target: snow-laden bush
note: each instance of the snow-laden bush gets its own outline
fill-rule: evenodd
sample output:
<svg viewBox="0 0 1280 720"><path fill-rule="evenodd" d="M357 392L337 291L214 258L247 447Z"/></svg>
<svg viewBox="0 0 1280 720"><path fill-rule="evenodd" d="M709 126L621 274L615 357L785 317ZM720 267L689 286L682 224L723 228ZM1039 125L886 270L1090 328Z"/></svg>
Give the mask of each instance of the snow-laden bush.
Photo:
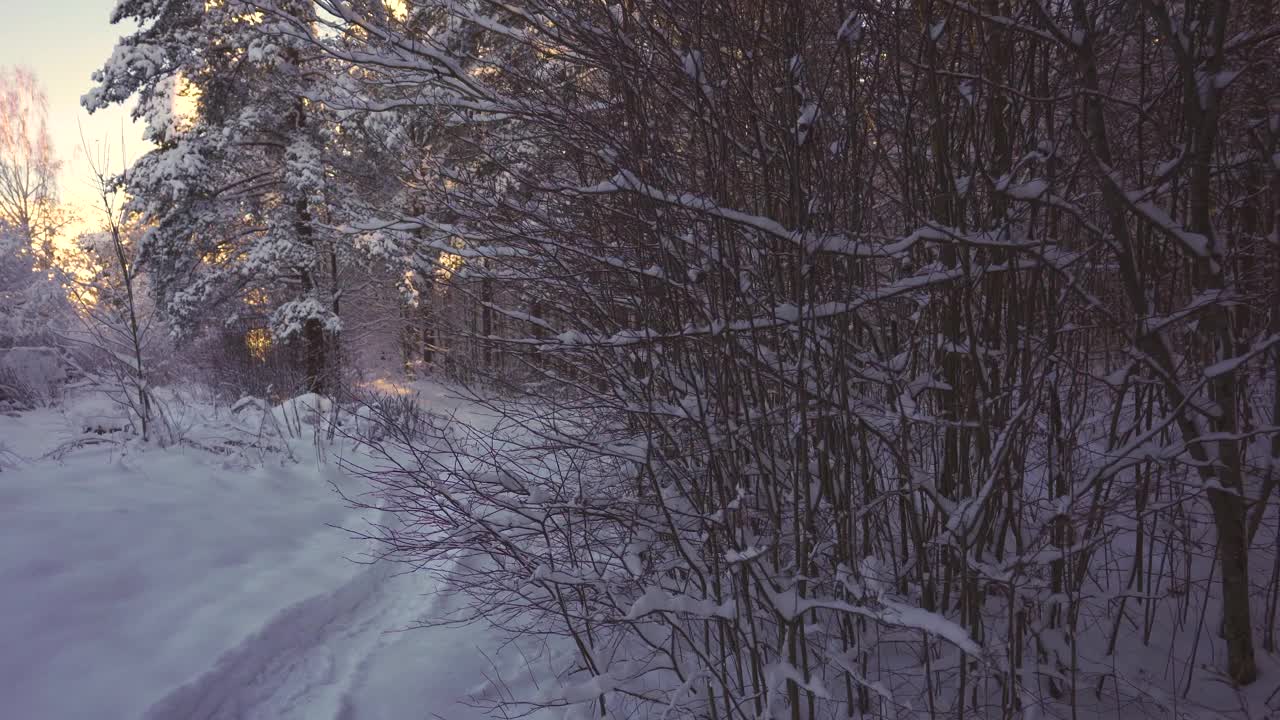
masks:
<svg viewBox="0 0 1280 720"><path fill-rule="evenodd" d="M66 361L62 353L51 347L13 347L0 350L0 401L19 407L31 407L48 404L59 396L61 387L68 378Z"/></svg>
<svg viewBox="0 0 1280 720"><path fill-rule="evenodd" d="M29 409L38 405L40 400L40 395L23 382L11 371L0 367L0 410L18 410Z"/></svg>
<svg viewBox="0 0 1280 720"><path fill-rule="evenodd" d="M367 442L379 441L384 438L388 428L394 427L397 433L410 437L419 437L438 422L439 416L433 414L424 408L420 393L357 392L355 396L355 406L352 412L356 440Z"/></svg>
<svg viewBox="0 0 1280 720"><path fill-rule="evenodd" d="M1017 19L896 4L638 2L633 12L616 5L535 0L512 14L441 13L487 41L388 28L350 64L406 82L412 121L469 118L456 131L431 134L404 183L420 191L411 218L379 206L419 234L418 254L452 246L461 259L448 285L471 301L461 326L482 348L475 371L496 353L540 378L517 387L523 401L492 404L498 428L447 426L425 438L387 432L385 465L368 474L407 521L381 538L405 561L459 554L473 562L451 578L483 619L575 647L543 694L507 698L507 710L551 705L589 716L725 718L1176 716L1191 696L1207 716L1268 714L1255 641L1275 648L1280 570L1273 545L1275 485L1263 471L1280 453L1275 368L1276 256L1267 239L1269 151L1247 151L1259 108L1232 99L1251 51L1229 39L1258 23L1220 3L1187 35L1176 10L1151 2L1133 16L1122 1L1011 5ZM379 103L395 88L372 80Z"/></svg>
<svg viewBox="0 0 1280 720"><path fill-rule="evenodd" d="M83 434L106 435L131 432L133 425L128 408L117 402L110 392L92 391L81 394L68 401L62 409L71 427Z"/></svg>
<svg viewBox="0 0 1280 720"><path fill-rule="evenodd" d="M298 366L294 348L288 345L271 344L255 352L247 343L247 334L254 331L266 333L265 328L237 327L209 331L185 345L179 351L186 362L187 373L195 370L224 401L232 402L246 395L265 398L278 402L304 390L305 376Z"/></svg>

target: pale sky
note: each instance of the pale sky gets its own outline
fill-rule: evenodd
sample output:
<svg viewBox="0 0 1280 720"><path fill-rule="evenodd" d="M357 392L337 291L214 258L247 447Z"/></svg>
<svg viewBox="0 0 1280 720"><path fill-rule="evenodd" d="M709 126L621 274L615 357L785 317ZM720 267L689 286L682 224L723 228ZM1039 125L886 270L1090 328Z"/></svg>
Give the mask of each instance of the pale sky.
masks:
<svg viewBox="0 0 1280 720"><path fill-rule="evenodd" d="M89 171L83 151L77 121L81 124L91 152L96 152L103 142L109 143L113 170L120 170L122 122L127 156L131 161L150 147L143 141L141 125L133 123L126 109L116 106L89 115L79 104L79 98L92 86L90 76L108 57L119 36L133 32L133 24L111 25L108 20L116 0L0 0L0 66L22 65L31 68L45 87L49 100L50 130L58 155L64 162L60 186L63 200L77 206L81 215L94 212L97 207L89 182Z"/></svg>

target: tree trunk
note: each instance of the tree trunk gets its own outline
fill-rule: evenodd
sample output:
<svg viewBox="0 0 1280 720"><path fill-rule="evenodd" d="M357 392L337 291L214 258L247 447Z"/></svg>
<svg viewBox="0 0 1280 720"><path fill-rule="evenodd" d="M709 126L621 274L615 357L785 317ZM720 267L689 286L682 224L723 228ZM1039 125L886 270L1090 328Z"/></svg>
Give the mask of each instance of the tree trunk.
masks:
<svg viewBox="0 0 1280 720"><path fill-rule="evenodd" d="M1237 684L1246 685L1257 679L1258 673L1252 639L1248 573L1248 548L1246 540L1243 500L1238 494L1211 489L1209 496L1219 537L1218 554L1222 575L1224 634L1228 650L1228 675Z"/></svg>
<svg viewBox="0 0 1280 720"><path fill-rule="evenodd" d="M322 324L318 319L312 318L304 323L303 332L307 391L311 393L324 394L327 388L325 368L326 368L326 352L324 331Z"/></svg>

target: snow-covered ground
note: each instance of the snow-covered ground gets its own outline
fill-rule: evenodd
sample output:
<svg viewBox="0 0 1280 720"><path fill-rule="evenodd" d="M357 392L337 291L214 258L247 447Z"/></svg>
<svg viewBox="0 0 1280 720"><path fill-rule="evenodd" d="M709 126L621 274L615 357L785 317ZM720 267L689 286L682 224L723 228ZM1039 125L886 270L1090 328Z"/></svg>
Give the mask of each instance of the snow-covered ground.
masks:
<svg viewBox="0 0 1280 720"><path fill-rule="evenodd" d="M463 720L481 715L468 701L501 659L496 638L481 626L403 630L441 612L447 600L424 574L404 574L401 567L369 562L365 547L341 529L372 520L350 509L336 491L359 492L358 481L341 474L332 454L321 461L303 440L295 443L293 461L269 452L253 463L190 445L162 450L114 443L67 447L66 440L83 436L86 416L111 412L100 403L81 401L61 410L42 410L0 419L0 717L14 720L264 718L441 718ZM232 427L223 409L223 426L211 422L210 438ZM184 421L198 430L201 417ZM438 392L427 401L445 402Z"/></svg>

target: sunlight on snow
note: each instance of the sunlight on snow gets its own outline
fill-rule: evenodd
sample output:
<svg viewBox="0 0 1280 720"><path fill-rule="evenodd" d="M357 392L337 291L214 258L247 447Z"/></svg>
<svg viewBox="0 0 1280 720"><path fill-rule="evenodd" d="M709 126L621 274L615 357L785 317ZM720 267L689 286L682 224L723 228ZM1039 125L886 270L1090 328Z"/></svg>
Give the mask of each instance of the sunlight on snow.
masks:
<svg viewBox="0 0 1280 720"><path fill-rule="evenodd" d="M404 396L410 394L411 390L406 387L386 378L378 378L361 383L360 388L384 394Z"/></svg>
<svg viewBox="0 0 1280 720"><path fill-rule="evenodd" d="M405 0L383 0L383 5L392 16L397 20L403 22L408 16L408 8Z"/></svg>
<svg viewBox="0 0 1280 720"><path fill-rule="evenodd" d="M174 129L180 131L186 131L191 129L198 115L199 103L202 93L201 89L179 72L171 98L171 110L173 119Z"/></svg>

